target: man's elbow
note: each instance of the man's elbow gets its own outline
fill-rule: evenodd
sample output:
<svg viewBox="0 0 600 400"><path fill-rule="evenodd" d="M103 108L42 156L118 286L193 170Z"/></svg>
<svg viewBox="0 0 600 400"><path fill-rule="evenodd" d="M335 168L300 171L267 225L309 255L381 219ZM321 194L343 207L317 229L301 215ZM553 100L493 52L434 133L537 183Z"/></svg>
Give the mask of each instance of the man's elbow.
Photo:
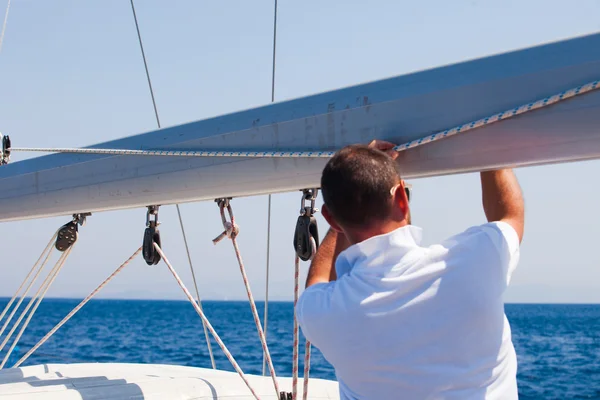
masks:
<svg viewBox="0 0 600 400"><path fill-rule="evenodd" d="M519 243L521 243L524 235L524 216L522 213L521 215L517 215L512 217L504 218L500 221L502 221L508 224L513 228L517 235L519 240Z"/></svg>

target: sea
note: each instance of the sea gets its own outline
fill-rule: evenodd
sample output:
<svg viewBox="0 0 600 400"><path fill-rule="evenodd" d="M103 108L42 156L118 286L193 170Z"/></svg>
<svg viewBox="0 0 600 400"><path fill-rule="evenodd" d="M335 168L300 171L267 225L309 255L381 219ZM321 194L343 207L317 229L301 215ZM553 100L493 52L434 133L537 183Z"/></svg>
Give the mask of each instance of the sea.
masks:
<svg viewBox="0 0 600 400"><path fill-rule="evenodd" d="M155 363L205 367L211 367L210 360L201 321L189 303L181 301L133 300L92 300L23 364L100 362ZM518 382L520 399L600 399L600 305L508 304L504 308L511 325L519 364ZM262 374L262 352L248 302L204 301L203 307L208 318L245 372L255 374ZM269 302L267 333L270 352L278 375L290 377L292 368L292 351L293 307L291 302ZM66 299L44 299L12 355L7 365L11 366L57 323L77 305L80 300ZM313 349L310 377L335 379L334 370L317 349ZM213 349L218 369L234 370L214 341ZM256 302L262 318L264 303ZM0 309L4 308L9 299L0 299ZM6 349L0 354L3 358L6 353Z"/></svg>

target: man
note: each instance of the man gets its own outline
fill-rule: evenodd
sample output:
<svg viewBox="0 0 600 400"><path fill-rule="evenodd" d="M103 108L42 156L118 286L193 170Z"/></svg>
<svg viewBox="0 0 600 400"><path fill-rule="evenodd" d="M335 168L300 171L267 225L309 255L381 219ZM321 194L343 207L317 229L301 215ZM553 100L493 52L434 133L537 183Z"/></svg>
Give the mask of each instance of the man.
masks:
<svg viewBox="0 0 600 400"><path fill-rule="evenodd" d="M311 264L305 290L296 305L297 318L304 334L335 368L342 399L517 399L516 360L509 324L505 316L502 296L518 261L520 244L524 227L524 203L518 183L511 170L481 172L483 207L489 223L471 228L439 244L427 247L420 246L421 230L409 224L409 206L403 183L398 173L392 143L375 142L368 146L355 145L344 148L329 161L322 174L321 189L324 200L323 215L331 227Z"/></svg>

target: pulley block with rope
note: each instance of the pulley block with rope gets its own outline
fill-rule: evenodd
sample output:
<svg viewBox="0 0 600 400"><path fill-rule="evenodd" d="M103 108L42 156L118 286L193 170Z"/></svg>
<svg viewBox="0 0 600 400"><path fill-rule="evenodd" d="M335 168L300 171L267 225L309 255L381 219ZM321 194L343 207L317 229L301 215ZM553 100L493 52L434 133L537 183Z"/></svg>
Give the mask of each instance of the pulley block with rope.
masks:
<svg viewBox="0 0 600 400"><path fill-rule="evenodd" d="M156 243L160 248L161 244L160 235L158 228L159 223L158 220L158 213L159 205L154 206L148 206L146 218L146 227L144 234L142 249L142 254L144 259L148 265L156 265L160 262L161 258L154 245Z"/></svg>
<svg viewBox="0 0 600 400"><path fill-rule="evenodd" d="M0 156L0 165L7 165L10 160L11 147L11 143L10 139L8 135L2 135L0 132L1 144L2 148Z"/></svg>
<svg viewBox="0 0 600 400"><path fill-rule="evenodd" d="M90 216L92 213L83 213L79 214L74 214L72 221L62 226L58 231L56 240L55 247L58 251L63 252L67 250L77 241L78 237L78 227L84 225L86 221L86 217Z"/></svg>
<svg viewBox="0 0 600 400"><path fill-rule="evenodd" d="M316 251L319 245L319 241L317 221L314 215L318 210L315 206L318 189L304 189L302 194L300 214L297 221L294 237L294 248L298 257L304 261L310 260Z"/></svg>

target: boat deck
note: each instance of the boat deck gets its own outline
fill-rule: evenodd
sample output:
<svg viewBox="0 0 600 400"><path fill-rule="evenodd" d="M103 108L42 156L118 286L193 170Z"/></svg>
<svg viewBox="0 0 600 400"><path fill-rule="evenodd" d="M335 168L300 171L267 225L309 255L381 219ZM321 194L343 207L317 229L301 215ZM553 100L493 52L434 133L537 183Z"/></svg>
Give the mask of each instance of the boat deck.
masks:
<svg viewBox="0 0 600 400"><path fill-rule="evenodd" d="M234 372L182 366L149 364L87 363L81 364L45 364L4 370L0 371L0 399L25 400L97 400L106 399L121 400L208 399L254 399L253 395L239 376ZM316 379L311 379L309 383L309 399L339 399L338 382ZM246 375L252 386L261 399L277 399L270 376ZM292 379L288 377L278 378L281 391L291 392ZM302 380L299 380L299 393L302 394Z"/></svg>

